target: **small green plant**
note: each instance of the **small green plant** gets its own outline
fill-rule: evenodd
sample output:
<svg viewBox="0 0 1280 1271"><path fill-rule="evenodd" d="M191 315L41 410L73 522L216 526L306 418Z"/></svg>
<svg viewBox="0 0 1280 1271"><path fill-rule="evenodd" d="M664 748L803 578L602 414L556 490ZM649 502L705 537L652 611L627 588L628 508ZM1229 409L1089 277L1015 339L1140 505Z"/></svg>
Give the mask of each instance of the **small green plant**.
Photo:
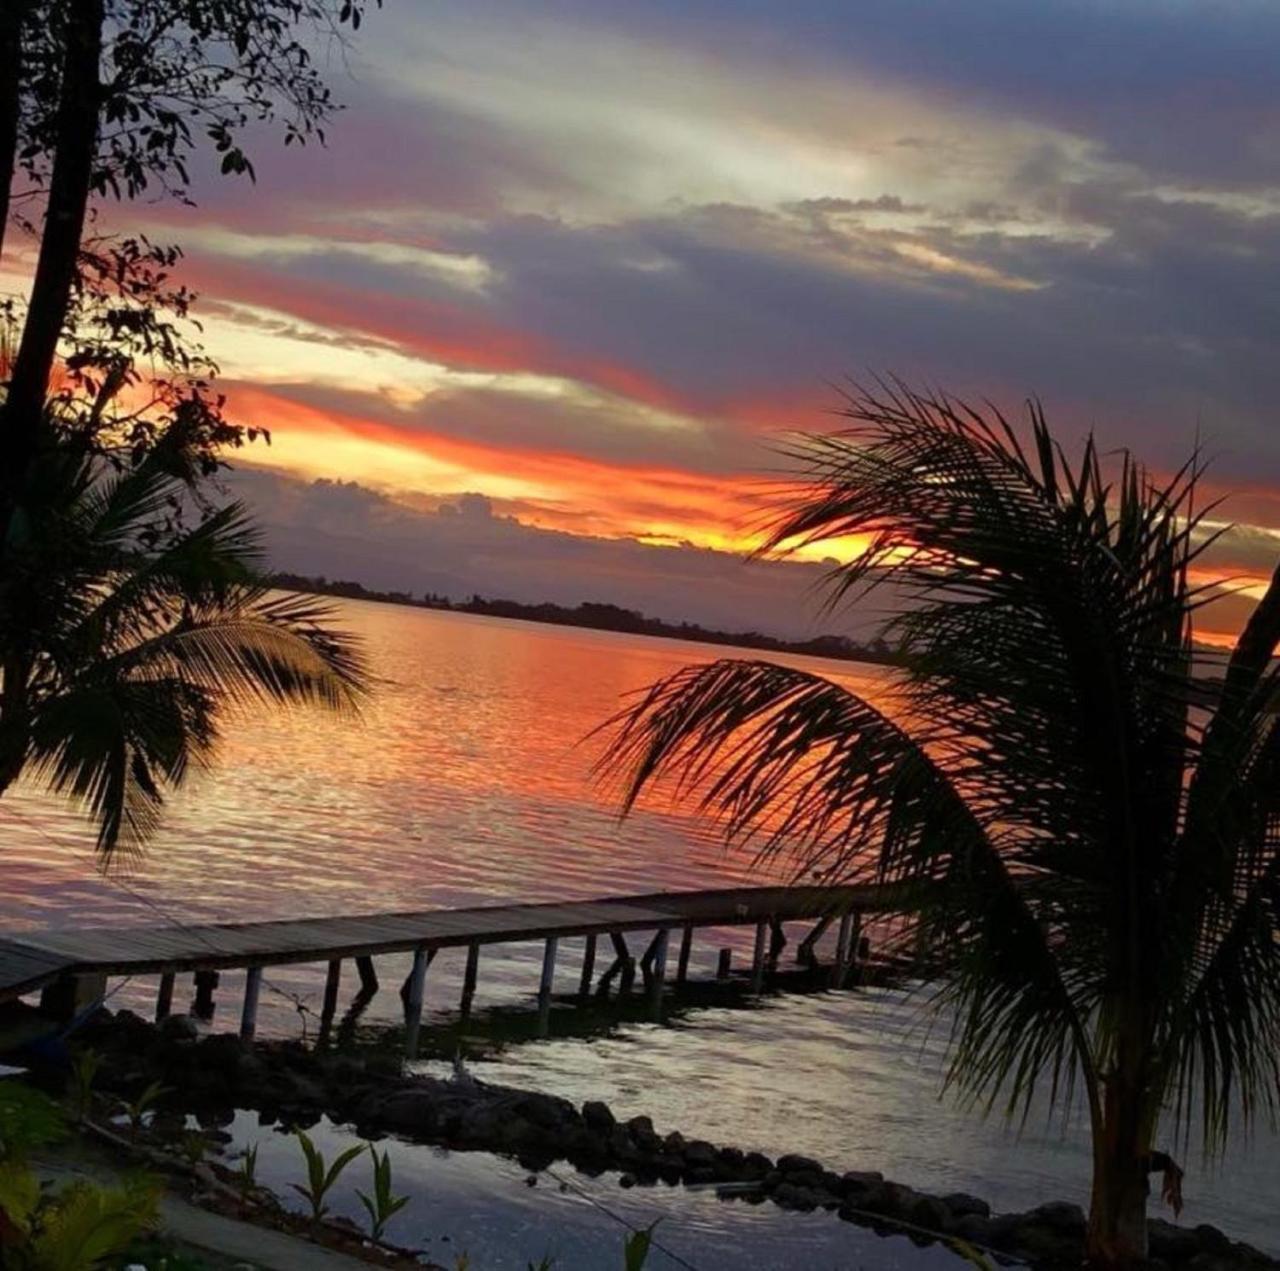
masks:
<svg viewBox="0 0 1280 1271"><path fill-rule="evenodd" d="M456 1256L454 1271L469 1271L471 1265L469 1255L465 1252Z"/></svg>
<svg viewBox="0 0 1280 1271"><path fill-rule="evenodd" d="M66 1136L65 1112L57 1103L42 1093L18 1081L6 1079L0 1081L0 1162L23 1161L30 1150L58 1142Z"/></svg>
<svg viewBox="0 0 1280 1271"><path fill-rule="evenodd" d="M56 1190L42 1185L26 1159L29 1152L57 1141L65 1135L66 1112L55 1101L17 1081L0 1080L0 1245L0 1265L51 1271L89 1271L130 1246L155 1221L160 1186L146 1177L130 1178L117 1188L79 1182Z"/></svg>
<svg viewBox="0 0 1280 1271"><path fill-rule="evenodd" d="M242 1198L248 1199L257 1187L257 1179L256 1170L258 1155L258 1144L254 1142L252 1146L246 1148L240 1160L236 1173L236 1180L241 1192Z"/></svg>
<svg viewBox="0 0 1280 1271"><path fill-rule="evenodd" d="M202 1130L185 1130L182 1135L179 1142L179 1149L182 1157L188 1166L193 1168L200 1164L208 1154L211 1147L210 1141Z"/></svg>
<svg viewBox="0 0 1280 1271"><path fill-rule="evenodd" d="M552 1271L554 1264L554 1259L549 1255L544 1255L542 1259L536 1264L530 1261L527 1265L527 1271Z"/></svg>
<svg viewBox="0 0 1280 1271"><path fill-rule="evenodd" d="M327 1169L323 1155L304 1131L298 1130L296 1135L305 1160L308 1178L307 1185L294 1183L290 1185L311 1204L313 1221L319 1223L327 1211L325 1198L342 1172L364 1149L364 1145L357 1145L342 1152Z"/></svg>
<svg viewBox="0 0 1280 1271"><path fill-rule="evenodd" d="M108 1187L87 1183L74 1183L51 1196L43 1197L33 1221L26 1264L47 1271L89 1271L126 1250L142 1233L156 1223L161 1186L154 1180L141 1175L127 1180L120 1186Z"/></svg>
<svg viewBox="0 0 1280 1271"><path fill-rule="evenodd" d="M994 1271L992 1263L982 1252L966 1241L957 1237L951 1237L944 1242L949 1248L978 1271Z"/></svg>
<svg viewBox="0 0 1280 1271"><path fill-rule="evenodd" d="M641 1271L647 1260L653 1241L653 1234L657 1225L657 1221L642 1230L633 1231L627 1238L624 1244L624 1261L625 1271Z"/></svg>
<svg viewBox="0 0 1280 1271"><path fill-rule="evenodd" d="M132 1101L121 1100L121 1105L128 1117L132 1134L135 1139L145 1124L147 1115L162 1096L169 1090L157 1081L153 1081Z"/></svg>
<svg viewBox="0 0 1280 1271"><path fill-rule="evenodd" d="M406 1196L395 1196L392 1192L391 1166L389 1150L380 1154L371 1143L368 1149L373 1162L374 1189L372 1198L359 1190L357 1195L369 1215L372 1239L376 1242L381 1242L383 1232L390 1219L408 1204L410 1198Z"/></svg>
<svg viewBox="0 0 1280 1271"><path fill-rule="evenodd" d="M69 1087L72 1105L77 1120L83 1121L88 1115L92 1106L93 1085L103 1061L101 1054L89 1047L76 1050L71 1062Z"/></svg>

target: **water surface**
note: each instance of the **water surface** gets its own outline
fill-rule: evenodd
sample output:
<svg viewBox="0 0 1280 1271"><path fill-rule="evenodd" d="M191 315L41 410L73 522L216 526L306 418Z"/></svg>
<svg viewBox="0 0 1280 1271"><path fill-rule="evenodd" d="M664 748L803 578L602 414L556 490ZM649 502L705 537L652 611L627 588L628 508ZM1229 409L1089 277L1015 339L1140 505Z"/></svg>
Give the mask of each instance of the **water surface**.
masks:
<svg viewBox="0 0 1280 1271"><path fill-rule="evenodd" d="M125 877L103 878L93 866L90 835L74 812L28 791L0 799L6 885L0 900L0 921L9 931L85 924L229 921L682 889L764 879L673 810L644 810L622 824L588 773L599 744L582 740L629 692L682 665L727 654L712 646L352 602L342 604L343 620L364 637L380 684L359 725L308 713L243 718L227 729L221 764L174 801L163 832L143 862ZM482 1075L582 1098L602 1096L624 1113L646 1112L659 1126L767 1152L811 1152L837 1168L876 1168L926 1190L972 1190L1004 1208L1064 1197L1084 1200L1088 1163L1079 1126L1035 1114L1020 1134L940 1101L941 1037L925 1033L917 1006L896 996L861 992L766 998L751 1010L720 1007L688 1013L669 1028L634 1022L597 1037L561 1037L515 1046L472 1064ZM1280 1254L1273 1216L1280 1199L1280 1138L1263 1131L1253 1144L1238 1139L1220 1169L1189 1159L1186 1221L1211 1221ZM313 1028L321 990L321 968L272 968L259 1026L280 1035ZM539 948L504 945L483 953L476 1011L527 1003L536 991ZM445 951L428 977L429 1021L454 1018L462 969L461 952ZM394 1023L406 959L387 958L370 1018ZM790 658L877 696L885 690L881 669ZM720 944L745 952L746 932L699 934L693 971L709 974ZM752 1223L811 1233L823 1222L765 1208L752 1211ZM735 1231L745 1207L710 1204L686 1221ZM151 1009L153 982L119 985L112 1004ZM220 992L224 1024L235 1022L239 985L227 974ZM559 987L574 985L579 951L564 941ZM494 1198L508 1185L500 1171L491 1175Z"/></svg>

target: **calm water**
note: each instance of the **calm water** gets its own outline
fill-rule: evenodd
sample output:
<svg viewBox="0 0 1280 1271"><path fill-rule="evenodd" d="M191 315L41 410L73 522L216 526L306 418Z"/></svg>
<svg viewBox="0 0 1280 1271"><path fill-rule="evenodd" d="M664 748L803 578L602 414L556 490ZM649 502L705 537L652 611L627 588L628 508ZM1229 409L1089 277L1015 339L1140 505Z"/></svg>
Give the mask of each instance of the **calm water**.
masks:
<svg viewBox="0 0 1280 1271"><path fill-rule="evenodd" d="M247 718L229 728L220 766L174 802L163 836L131 874L103 879L93 865L90 836L73 812L26 792L0 800L6 882L0 920L10 930L77 924L227 921L711 886L750 876L747 862L730 858L686 819L672 812L645 811L621 824L588 773L598 746L582 740L630 691L679 666L719 654L706 646L351 602L343 620L363 636L382 686L355 727L310 714ZM563 1037L520 1045L472 1064L478 1074L582 1098L603 1096L621 1112L648 1112L657 1125L769 1152L809 1151L838 1168L876 1168L926 1189L975 1191L1002 1208L1086 1195L1087 1159L1077 1127L1034 1117L1020 1137L938 1100L940 1047L913 1004L885 994L823 994L768 998L752 1010L718 1007L690 1012L669 1028L634 1022L595 1039ZM685 1235L700 1267L739 1265L742 1249L774 1248L772 1265L791 1266L783 1247L810 1266L850 1266L894 1263L924 1268L939 1261L896 1240L867 1262L847 1225L671 1193L635 1193L625 1202L634 1217L661 1214L673 1248ZM556 1211L566 1233L607 1231L609 1221L574 1193L531 1200L515 1167L478 1157L468 1163L404 1146L396 1154L422 1189L447 1204L450 1239L498 1259L541 1253L524 1239ZM1280 1140L1267 1133L1237 1145L1218 1171L1189 1160L1187 1222L1212 1221L1279 1254ZM538 949L485 950L476 1011L526 1004L536 990ZM263 1001L262 1027L285 1035L299 1031L298 1003L318 1007L321 983L315 968L277 968ZM432 964L428 1004L437 1023L453 1018L462 960L446 951ZM402 963L388 958L371 1019L395 1022ZM874 695L884 691L880 671L835 663L809 663ZM744 948L744 932L700 936L692 967L708 973L720 944ZM150 1009L154 983L121 985L112 1004ZM567 1237L560 1268L596 1265L582 1240ZM224 976L223 1023L234 1021L239 985ZM579 952L564 948L560 987L573 985ZM494 1246L495 1211L511 1242Z"/></svg>

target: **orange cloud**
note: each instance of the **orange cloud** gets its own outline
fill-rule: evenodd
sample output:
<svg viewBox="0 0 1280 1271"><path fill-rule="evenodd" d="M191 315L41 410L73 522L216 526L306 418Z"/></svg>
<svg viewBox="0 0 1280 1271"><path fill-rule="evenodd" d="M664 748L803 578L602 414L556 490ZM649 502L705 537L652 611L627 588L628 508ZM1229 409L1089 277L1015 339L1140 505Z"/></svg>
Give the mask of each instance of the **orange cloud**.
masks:
<svg viewBox="0 0 1280 1271"><path fill-rule="evenodd" d="M733 475L710 477L673 468L606 462L563 451L541 450L508 443L498 448L418 427L400 427L347 412L314 409L264 387L244 385L232 389L229 407L234 418L268 427L274 436L271 451L250 452L249 458L308 477L339 476L402 494L449 495L474 489L522 505L524 520L547 527L610 536L682 541L736 550L748 546L763 509L764 485Z"/></svg>

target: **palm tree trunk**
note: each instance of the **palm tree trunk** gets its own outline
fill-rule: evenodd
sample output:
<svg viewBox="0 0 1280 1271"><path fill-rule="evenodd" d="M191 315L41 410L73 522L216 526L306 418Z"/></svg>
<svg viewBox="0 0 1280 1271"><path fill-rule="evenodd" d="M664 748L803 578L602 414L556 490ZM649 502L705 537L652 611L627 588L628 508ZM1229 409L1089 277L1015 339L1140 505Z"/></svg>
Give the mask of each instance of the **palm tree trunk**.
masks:
<svg viewBox="0 0 1280 1271"><path fill-rule="evenodd" d="M103 17L103 0L72 0L69 11L56 128L56 151L50 180L48 204L31 296L4 409L2 441L5 451L4 468L15 488L20 483L39 443L43 409L58 343L70 303L88 204L97 147ZM5 522L13 504L6 500ZM5 492L12 500L13 488Z"/></svg>
<svg viewBox="0 0 1280 1271"><path fill-rule="evenodd" d="M1148 1174L1150 1166L1150 1125L1145 1110L1147 1100L1143 1082L1115 1075L1105 1083L1103 1134L1101 1143L1095 1143L1094 1170L1085 1264L1088 1271L1129 1271L1147 1258L1147 1230Z"/></svg>

